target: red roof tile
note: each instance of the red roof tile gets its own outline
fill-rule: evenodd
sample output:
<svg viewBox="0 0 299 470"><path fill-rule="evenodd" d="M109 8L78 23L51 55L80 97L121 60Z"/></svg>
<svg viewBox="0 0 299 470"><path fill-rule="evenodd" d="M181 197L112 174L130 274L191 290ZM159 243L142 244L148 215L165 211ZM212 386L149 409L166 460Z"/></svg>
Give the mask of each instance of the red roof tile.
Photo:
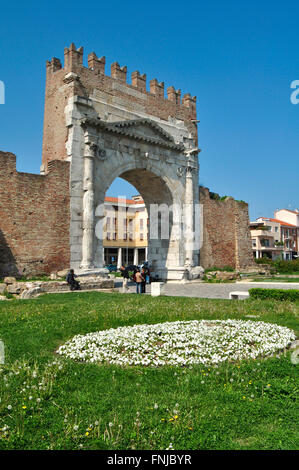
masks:
<svg viewBox="0 0 299 470"><path fill-rule="evenodd" d="M279 223L280 225L292 227L297 228L297 226L292 224L290 224L281 220L272 218L267 218L261 217L262 220L267 221Z"/></svg>
<svg viewBox="0 0 299 470"><path fill-rule="evenodd" d="M144 204L144 202L143 200L139 200L125 199L114 197L107 197L109 196L105 197L105 202L116 202L114 203L120 202L124 202L124 200L126 204Z"/></svg>

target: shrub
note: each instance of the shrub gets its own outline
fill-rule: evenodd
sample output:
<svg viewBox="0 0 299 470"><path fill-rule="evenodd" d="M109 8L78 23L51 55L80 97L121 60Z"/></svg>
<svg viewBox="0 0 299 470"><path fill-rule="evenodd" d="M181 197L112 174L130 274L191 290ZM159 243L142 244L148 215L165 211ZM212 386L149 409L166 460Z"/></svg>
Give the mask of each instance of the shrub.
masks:
<svg viewBox="0 0 299 470"><path fill-rule="evenodd" d="M264 299L269 299L283 301L299 301L299 290L297 289L269 289L257 288L253 288L249 290L250 297L263 300Z"/></svg>
<svg viewBox="0 0 299 470"><path fill-rule="evenodd" d="M274 265L278 273L295 273L299 272L299 259L295 259L297 260L289 260L291 261L283 260L278 260L274 261Z"/></svg>
<svg viewBox="0 0 299 470"><path fill-rule="evenodd" d="M283 260L279 259L273 260L265 256L264 257L256 259L254 260L258 264L265 264L269 265L272 269L279 273L295 273L299 272L299 259L293 260Z"/></svg>
<svg viewBox="0 0 299 470"><path fill-rule="evenodd" d="M261 258L255 258L256 265L257 264L264 264L273 265L273 260L267 257L268 256L264 256Z"/></svg>

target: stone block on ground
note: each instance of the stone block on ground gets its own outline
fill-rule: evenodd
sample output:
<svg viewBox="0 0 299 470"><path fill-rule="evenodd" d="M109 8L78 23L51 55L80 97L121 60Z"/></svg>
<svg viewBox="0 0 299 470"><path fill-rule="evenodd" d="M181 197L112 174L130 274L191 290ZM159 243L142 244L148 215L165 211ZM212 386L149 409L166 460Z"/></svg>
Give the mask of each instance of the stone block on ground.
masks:
<svg viewBox="0 0 299 470"><path fill-rule="evenodd" d="M22 290L22 286L20 286L20 285L16 283L17 284L11 284L7 285L7 292L11 294L20 294Z"/></svg>
<svg viewBox="0 0 299 470"><path fill-rule="evenodd" d="M20 297L22 299L29 299L37 297L42 293L42 291L40 287L33 287L33 288L23 291Z"/></svg>
<svg viewBox="0 0 299 470"><path fill-rule="evenodd" d="M241 300L249 297L249 292L243 291L234 291L229 293L229 299L241 299Z"/></svg>
<svg viewBox="0 0 299 470"><path fill-rule="evenodd" d="M0 283L0 295L4 293L6 290L7 289L6 284L2 283Z"/></svg>
<svg viewBox="0 0 299 470"><path fill-rule="evenodd" d="M12 277L5 277L4 279L4 283L8 285L16 283L16 278Z"/></svg>
<svg viewBox="0 0 299 470"><path fill-rule="evenodd" d="M57 276L60 278L65 278L67 275L69 271L69 269L65 269L57 272Z"/></svg>
<svg viewBox="0 0 299 470"><path fill-rule="evenodd" d="M188 276L189 280L201 279L203 277L204 273L204 268L200 266L194 266L189 270L189 274Z"/></svg>
<svg viewBox="0 0 299 470"><path fill-rule="evenodd" d="M160 296L165 294L165 283L161 282L152 282L151 285L151 296Z"/></svg>
<svg viewBox="0 0 299 470"><path fill-rule="evenodd" d="M239 274L235 272L222 272L220 271L216 273L216 279L221 280L234 280L238 278L239 276Z"/></svg>

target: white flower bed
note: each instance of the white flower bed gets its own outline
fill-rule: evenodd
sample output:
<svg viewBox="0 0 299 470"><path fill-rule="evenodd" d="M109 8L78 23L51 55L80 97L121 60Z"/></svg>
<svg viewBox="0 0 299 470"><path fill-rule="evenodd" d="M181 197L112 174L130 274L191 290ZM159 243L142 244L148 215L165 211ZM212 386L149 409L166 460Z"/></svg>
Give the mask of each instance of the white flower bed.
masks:
<svg viewBox="0 0 299 470"><path fill-rule="evenodd" d="M208 364L217 364L228 360L235 361L269 355L288 346L295 337L294 332L290 329L273 324L257 321L225 320L195 321L186 321L168 322L150 325L137 325L130 327L122 327L76 336L58 349L58 353L73 359L87 362L106 363L121 365L161 366L168 365L187 365L199 363Z"/></svg>

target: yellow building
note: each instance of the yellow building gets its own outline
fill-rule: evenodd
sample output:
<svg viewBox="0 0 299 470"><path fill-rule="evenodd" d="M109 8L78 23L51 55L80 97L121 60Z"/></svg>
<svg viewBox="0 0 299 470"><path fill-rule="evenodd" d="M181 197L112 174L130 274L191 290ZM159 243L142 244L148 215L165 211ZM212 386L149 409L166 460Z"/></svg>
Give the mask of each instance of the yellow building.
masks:
<svg viewBox="0 0 299 470"><path fill-rule="evenodd" d="M137 265L147 261L148 235L148 214L143 200L141 196L133 196L132 199L119 199L115 197L105 197L105 214L103 230L103 240L105 264L115 264L118 268L122 265L128 265L132 264Z"/></svg>

